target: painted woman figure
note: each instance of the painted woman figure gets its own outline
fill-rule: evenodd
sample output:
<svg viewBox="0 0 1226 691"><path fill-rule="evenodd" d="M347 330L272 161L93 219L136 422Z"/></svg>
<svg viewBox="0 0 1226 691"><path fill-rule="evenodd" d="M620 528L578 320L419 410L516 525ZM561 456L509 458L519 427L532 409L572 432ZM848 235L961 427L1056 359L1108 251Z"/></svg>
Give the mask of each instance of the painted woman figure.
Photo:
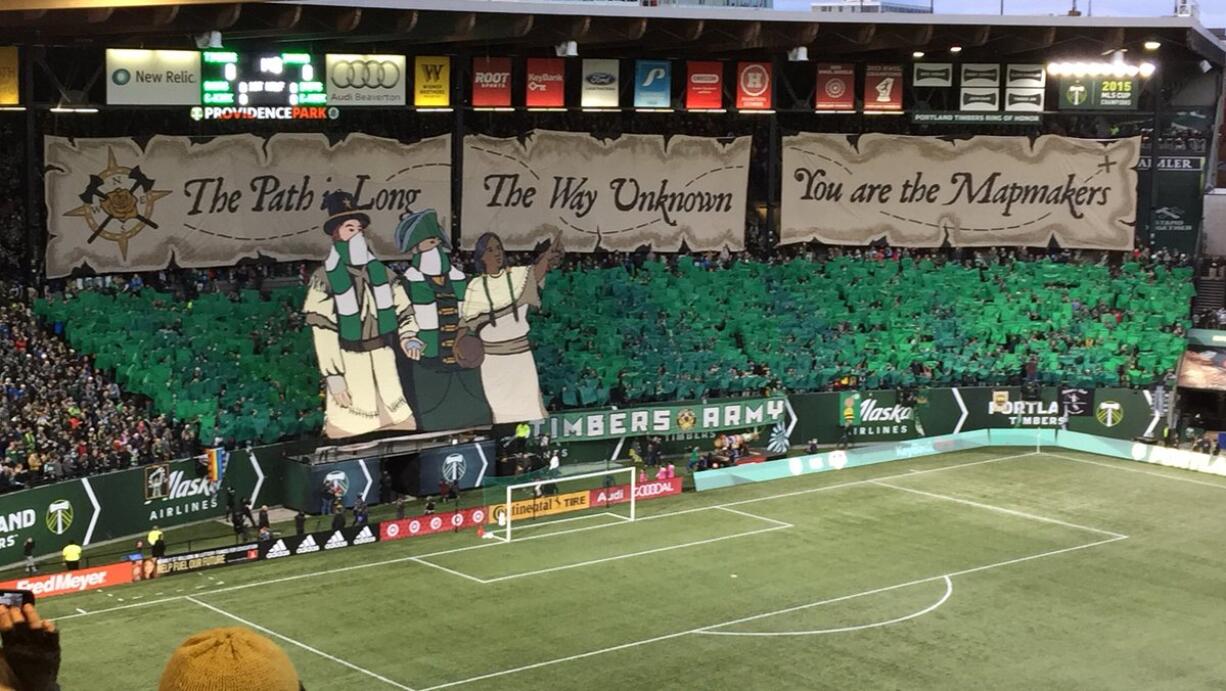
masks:
<svg viewBox="0 0 1226 691"><path fill-rule="evenodd" d="M462 310L462 324L471 333L475 333L483 343L484 355L481 370L483 389L495 423L542 419L546 416L538 383L536 366L528 338L529 326L527 315L530 306L540 307L539 291L549 270L560 263L564 252L560 239L554 240L532 266L506 267L502 243L496 235L487 232L477 240L474 252L476 268L482 274L468 282Z"/></svg>

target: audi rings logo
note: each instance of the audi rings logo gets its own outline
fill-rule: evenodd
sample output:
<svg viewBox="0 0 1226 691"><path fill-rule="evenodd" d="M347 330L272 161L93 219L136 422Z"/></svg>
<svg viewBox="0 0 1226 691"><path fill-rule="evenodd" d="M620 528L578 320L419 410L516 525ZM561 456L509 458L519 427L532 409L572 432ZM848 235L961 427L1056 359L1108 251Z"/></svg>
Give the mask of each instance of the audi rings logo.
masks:
<svg viewBox="0 0 1226 691"><path fill-rule="evenodd" d="M401 67L391 60L346 60L334 63L330 72L331 83L337 88L378 88L389 89L399 85L401 78Z"/></svg>

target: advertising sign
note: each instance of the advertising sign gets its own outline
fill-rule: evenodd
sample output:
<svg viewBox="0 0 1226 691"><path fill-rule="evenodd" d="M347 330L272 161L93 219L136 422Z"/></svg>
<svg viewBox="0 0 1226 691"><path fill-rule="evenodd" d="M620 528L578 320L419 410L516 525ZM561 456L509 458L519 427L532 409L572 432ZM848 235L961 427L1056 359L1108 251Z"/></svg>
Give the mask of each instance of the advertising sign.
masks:
<svg viewBox="0 0 1226 691"><path fill-rule="evenodd" d="M414 103L415 107L448 107L450 103L450 56L416 56L415 61Z"/></svg>
<svg viewBox="0 0 1226 691"><path fill-rule="evenodd" d="M953 63L915 63L913 67L913 75L912 86L917 87L950 87L953 83Z"/></svg>
<svg viewBox="0 0 1226 691"><path fill-rule="evenodd" d="M1060 80L1059 89L1060 97L1059 106L1061 110L1102 109L1100 110L1134 110L1138 107L1139 83L1135 78L1095 77L1067 77Z"/></svg>
<svg viewBox="0 0 1226 691"><path fill-rule="evenodd" d="M107 103L113 105L200 105L202 96L201 86L202 72L201 53L195 51L125 49L106 49L106 71ZM227 85L225 72L217 76Z"/></svg>
<svg viewBox="0 0 1226 691"><path fill-rule="evenodd" d="M427 494L433 494L443 481L462 490L481 486L489 464L497 457L493 440L476 443L462 444L431 449L422 452L418 455L420 486L420 492Z"/></svg>
<svg viewBox="0 0 1226 691"><path fill-rule="evenodd" d="M516 521L587 509L590 505L590 490L581 491L510 502L512 518ZM506 504L498 504L489 506L488 522L492 524L506 525Z"/></svg>
<svg viewBox="0 0 1226 691"><path fill-rule="evenodd" d="M723 63L716 61L687 61L686 97L685 108L692 110L698 109L709 110L723 109Z"/></svg>
<svg viewBox="0 0 1226 691"><path fill-rule="evenodd" d="M683 481L679 476L665 480L654 480L635 485L635 497L637 501L659 498L676 495L682 493ZM589 505L593 507L609 506L630 502L630 484L624 484L611 487L594 489L590 490Z"/></svg>
<svg viewBox="0 0 1226 691"><path fill-rule="evenodd" d="M407 78L406 57L402 55L327 54L325 58L326 71L325 84L328 105L357 106L406 106Z"/></svg>
<svg viewBox="0 0 1226 691"><path fill-rule="evenodd" d="M864 93L864 108L865 112L902 111L903 75L902 65L875 65L869 64L866 69Z"/></svg>
<svg viewBox="0 0 1226 691"><path fill-rule="evenodd" d="M157 572L159 576L193 571L254 561L259 558L259 544L254 542L245 544L179 554L167 556L157 560Z"/></svg>
<svg viewBox="0 0 1226 691"><path fill-rule="evenodd" d="M817 85L815 101L815 109L819 111L855 111L854 66L849 64L819 63L817 69Z"/></svg>
<svg viewBox="0 0 1226 691"><path fill-rule="evenodd" d="M757 427L766 428L787 420L787 400L783 396L763 399L739 399L722 402L654 406L612 410L562 412L551 414L547 420L532 422L534 436L545 434L555 441L586 441L644 435L712 434L719 431Z"/></svg>
<svg viewBox="0 0 1226 691"><path fill-rule="evenodd" d="M512 105L511 87L512 65L511 59L507 57L479 57L473 59L472 74L472 107L508 107Z"/></svg>
<svg viewBox="0 0 1226 691"><path fill-rule="evenodd" d="M124 562L105 566L81 569L73 571L25 577L0 583L0 589L30 590L38 599L76 593L129 583L134 580L134 568L138 574L141 567L140 562Z"/></svg>
<svg viewBox="0 0 1226 691"><path fill-rule="evenodd" d="M770 63L764 62L742 62L737 64L737 80L736 109L741 110L767 110L773 108L772 81L772 67Z"/></svg>
<svg viewBox="0 0 1226 691"><path fill-rule="evenodd" d="M259 558L269 560L346 548L379 541L380 529L379 523L365 525L349 527L334 531L330 530L300 535L286 536L259 543Z"/></svg>
<svg viewBox="0 0 1226 691"><path fill-rule="evenodd" d="M0 106L12 106L20 104L19 73L19 53L17 47L5 46L0 46Z"/></svg>
<svg viewBox="0 0 1226 691"><path fill-rule="evenodd" d="M581 106L587 108L615 108L619 106L619 61L615 59L584 59L582 63Z"/></svg>
<svg viewBox="0 0 1226 691"><path fill-rule="evenodd" d="M382 522L379 526L379 541L387 541L403 539L437 533L470 528L485 524L489 514L486 506L452 512L418 516Z"/></svg>
<svg viewBox="0 0 1226 691"><path fill-rule="evenodd" d="M565 62L562 58L529 58L526 60L525 105L529 108L559 108L565 106L564 82Z"/></svg>
<svg viewBox="0 0 1226 691"><path fill-rule="evenodd" d="M664 60L636 60L634 106L638 108L671 108L671 62Z"/></svg>

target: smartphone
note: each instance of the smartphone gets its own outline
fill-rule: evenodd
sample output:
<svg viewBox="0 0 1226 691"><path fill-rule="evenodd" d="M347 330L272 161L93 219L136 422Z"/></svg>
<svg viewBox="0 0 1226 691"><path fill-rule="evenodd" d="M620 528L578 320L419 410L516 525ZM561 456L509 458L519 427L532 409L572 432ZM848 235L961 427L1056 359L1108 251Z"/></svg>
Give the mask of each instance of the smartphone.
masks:
<svg viewBox="0 0 1226 691"><path fill-rule="evenodd" d="M19 607L25 604L34 604L35 598L33 592L29 590L10 590L0 589L0 605L14 607Z"/></svg>

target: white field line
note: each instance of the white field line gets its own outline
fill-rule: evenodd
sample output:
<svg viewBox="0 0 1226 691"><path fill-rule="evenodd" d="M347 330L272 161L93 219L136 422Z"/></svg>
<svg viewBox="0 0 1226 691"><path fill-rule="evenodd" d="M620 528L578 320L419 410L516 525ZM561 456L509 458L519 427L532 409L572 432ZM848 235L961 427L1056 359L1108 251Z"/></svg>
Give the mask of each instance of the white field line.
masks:
<svg viewBox="0 0 1226 691"><path fill-rule="evenodd" d="M627 517L618 515L608 511L586 514L581 516L558 519L553 520L545 519L538 521L534 519L521 519L515 523L515 532L537 528L541 528L563 523L586 520L604 516L608 516L620 519L624 521L629 519ZM494 534L505 532L505 527L488 531L487 532Z"/></svg>
<svg viewBox="0 0 1226 691"><path fill-rule="evenodd" d="M636 520L636 522L748 504L868 484L876 481L953 470L1035 456L1035 452L1019 454L891 475L871 479L852 481L761 497L650 515ZM503 540L421 554L346 566L225 587L210 591L210 595L236 591L325 576L368 568L390 565L477 549L491 548L509 544ZM84 614L69 614L55 618L61 620L94 615L181 600L188 596L180 595L161 599L94 610ZM576 533L619 526L625 522L619 522L578 528L522 538L515 542L556 537Z"/></svg>
<svg viewBox="0 0 1226 691"><path fill-rule="evenodd" d="M483 579L455 570L449 568L420 558L415 558L411 561L434 568L453 575L461 577L482 585L488 583Z"/></svg>
<svg viewBox="0 0 1226 691"><path fill-rule="evenodd" d="M897 485L879 481L873 481L875 485L900 491L952 502L1028 519L1062 526L1117 538L1123 538L1128 537L1116 532L1073 523L1057 519L975 501Z"/></svg>
<svg viewBox="0 0 1226 691"><path fill-rule="evenodd" d="M433 691L471 683L623 650L693 634L705 633L711 630L777 615L825 605L894 590L924 583L992 569L1038 559L1086 549L1115 542L1126 538L1121 536L1072 547L1049 551L939 575L917 579L903 583L813 602L778 610L663 635L610 647L485 674L426 688L420 691Z"/></svg>
<svg viewBox="0 0 1226 691"><path fill-rule="evenodd" d="M727 540L761 534L786 529L794 526L785 524L706 539L624 554L581 562L486 579L481 582L491 584L530 576L534 576L642 556L721 542Z"/></svg>
<svg viewBox="0 0 1226 691"><path fill-rule="evenodd" d="M790 528L795 527L793 524L739 510L722 506L719 509L726 512L758 520L775 524L782 527Z"/></svg>
<svg viewBox="0 0 1226 691"><path fill-rule="evenodd" d="M945 591L938 601L919 611L889 620L862 625L823 629L798 631L763 632L718 631L710 629L705 629L696 633L704 635L738 636L755 637L790 636L809 636L851 632L888 626L920 617L937 609L945 603L953 593L952 579L947 575L943 577L946 587Z"/></svg>
<svg viewBox="0 0 1226 691"><path fill-rule="evenodd" d="M1141 468L1126 467L1138 462L1121 460L1118 464L1107 463L1076 458L1055 453L1043 452L1043 455L1078 463L1093 465L1120 471L1137 473L1170 480L1210 487L1221 490L1226 490L1226 483L1214 483L1176 475L1152 471ZM1177 468L1170 468L1173 470L1185 472L1189 471Z"/></svg>
<svg viewBox="0 0 1226 691"><path fill-rule="evenodd" d="M238 622L246 626L286 642L314 654L375 679L393 687L405 691L414 691L413 688L397 682L371 671L312 647L306 644L249 621L220 608L190 596L186 599L202 607Z"/></svg>

